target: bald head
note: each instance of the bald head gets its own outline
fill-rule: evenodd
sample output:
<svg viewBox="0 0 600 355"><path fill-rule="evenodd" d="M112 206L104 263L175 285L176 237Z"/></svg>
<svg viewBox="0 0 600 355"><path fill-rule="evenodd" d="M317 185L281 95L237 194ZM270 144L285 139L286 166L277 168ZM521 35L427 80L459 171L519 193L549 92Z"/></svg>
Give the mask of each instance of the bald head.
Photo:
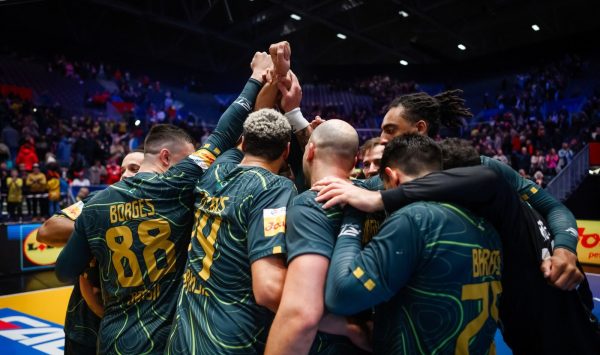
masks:
<svg viewBox="0 0 600 355"><path fill-rule="evenodd" d="M346 122L339 120L328 120L320 125L315 129L310 137L309 143L315 144L317 159L330 161L334 164L342 164L350 170L354 166L356 154L358 153L358 135L353 127Z"/></svg>

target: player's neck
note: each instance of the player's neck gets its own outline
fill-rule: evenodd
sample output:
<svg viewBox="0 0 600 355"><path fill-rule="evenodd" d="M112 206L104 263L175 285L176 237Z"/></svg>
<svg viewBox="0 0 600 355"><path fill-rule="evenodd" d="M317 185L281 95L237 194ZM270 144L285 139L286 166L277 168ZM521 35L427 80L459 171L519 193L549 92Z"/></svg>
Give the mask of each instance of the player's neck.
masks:
<svg viewBox="0 0 600 355"><path fill-rule="evenodd" d="M240 161L240 166L244 166L259 167L266 169L275 174L279 172L282 164L280 159L273 161L269 161L266 159L261 157L245 154L245 155L241 162Z"/></svg>
<svg viewBox="0 0 600 355"><path fill-rule="evenodd" d="M318 181L326 177L337 177L343 179L349 180L350 176L350 171L334 164L327 162L318 162L316 160L311 168L311 186Z"/></svg>
<svg viewBox="0 0 600 355"><path fill-rule="evenodd" d="M140 166L139 171L137 172L144 173L142 172L151 173L155 173L160 174L165 172L167 170L162 168L161 164L158 163L149 159L144 159L144 160Z"/></svg>

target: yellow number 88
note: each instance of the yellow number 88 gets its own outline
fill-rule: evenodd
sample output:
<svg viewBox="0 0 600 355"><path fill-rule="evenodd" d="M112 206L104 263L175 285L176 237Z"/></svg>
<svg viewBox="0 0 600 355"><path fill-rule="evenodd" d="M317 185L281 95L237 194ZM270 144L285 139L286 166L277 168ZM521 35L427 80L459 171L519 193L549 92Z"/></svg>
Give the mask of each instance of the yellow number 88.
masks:
<svg viewBox="0 0 600 355"><path fill-rule="evenodd" d="M139 239L145 246L143 253L144 260L149 277L152 282L157 281L164 273L173 271L172 265L175 261L174 250L175 244L168 239L170 235L171 231L169 223L163 219L154 219L142 222L138 225L137 232ZM106 236L107 246L112 250L112 263L117 273L119 284L123 287L135 287L143 285L142 275L136 254L131 249L133 242L132 230L126 226L117 226L111 228L106 231ZM159 269L156 254L157 250L163 250L165 254L166 267ZM123 258L125 258L131 270L131 275L126 277ZM119 237L123 238L121 242L117 241Z"/></svg>

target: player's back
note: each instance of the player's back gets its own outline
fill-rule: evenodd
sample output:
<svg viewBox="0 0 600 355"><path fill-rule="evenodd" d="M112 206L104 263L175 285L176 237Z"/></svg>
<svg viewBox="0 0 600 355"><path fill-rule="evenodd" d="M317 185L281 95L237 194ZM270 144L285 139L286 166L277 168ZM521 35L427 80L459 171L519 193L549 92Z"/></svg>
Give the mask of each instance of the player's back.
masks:
<svg viewBox="0 0 600 355"><path fill-rule="evenodd" d="M87 211L75 222L84 224L90 248L99 263L105 308L99 335L99 353L162 353L174 315L177 296L179 292L191 228L193 197L193 185L182 186L174 173L159 174L142 172L135 176L114 184L91 200L86 207Z"/></svg>
<svg viewBox="0 0 600 355"><path fill-rule="evenodd" d="M465 210L445 204L419 202L411 204L392 214L382 226L383 234L391 225L402 223L410 230L412 241L401 249L396 249L394 255L383 255L382 257L402 258L418 254L412 273L404 286L388 301L376 307L374 337L375 352L396 353L485 353L489 350L497 327L501 269L501 242L497 233L489 223ZM389 235L390 238L408 238L407 234L402 235Z"/></svg>
<svg viewBox="0 0 600 355"><path fill-rule="evenodd" d="M167 348L167 353L236 354L262 353L273 316L272 312L256 303L252 289L251 264L262 257L285 253L284 233L286 207L296 190L291 180L274 174L262 168L236 165L242 158L241 152L233 150L223 154L208 171L197 189L195 220L184 279L184 284L178 305L177 314Z"/></svg>

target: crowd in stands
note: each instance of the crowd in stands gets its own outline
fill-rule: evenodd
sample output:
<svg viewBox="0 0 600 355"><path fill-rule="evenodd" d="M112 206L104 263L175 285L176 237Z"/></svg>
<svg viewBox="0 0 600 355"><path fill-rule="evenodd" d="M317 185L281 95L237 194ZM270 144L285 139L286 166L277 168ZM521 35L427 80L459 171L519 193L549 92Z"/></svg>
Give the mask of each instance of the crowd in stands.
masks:
<svg viewBox="0 0 600 355"><path fill-rule="evenodd" d="M14 95L0 96L0 116L3 122L0 140L0 187L11 221L23 218L19 207L26 202L27 218L42 219L52 214L66 198L69 186L88 186L112 184L119 179L121 159L130 151L139 146L149 126L155 123L172 123L183 127L202 143L209 134L207 130L178 119L175 100L169 92L165 92L163 105L158 109L148 101L147 95L151 90L160 91L160 83L144 76L133 80L131 73L113 67L82 61L69 61L63 56L57 56L47 69L78 80L93 78L110 80L117 84L118 92L90 95L90 104L102 103L101 95L111 101L116 94L122 99L136 103L136 109L143 108L148 124L138 124L132 112L123 112L122 118L117 120L90 116L68 116L59 106L35 108L32 102ZM489 156L511 166L523 176L543 186L567 165L588 140L600 140L600 92L596 93L587 99L580 112L569 112L564 108L542 115L540 108L544 103L564 98L568 81L582 71L582 63L578 57L568 56L564 60L541 69L517 75L513 86L504 80L493 104L486 94L484 108L497 107L501 112L489 120L471 126L466 135L482 155ZM388 76L380 75L352 81L331 81L327 84L333 88L371 97L373 101L372 107L360 106L352 107L349 114L343 114L339 107L326 103L303 108L304 114L309 119L319 116L325 119L342 118L357 128L374 126L370 122L382 117L394 97L420 90L415 82L400 82Z"/></svg>
<svg viewBox="0 0 600 355"><path fill-rule="evenodd" d="M136 126L127 115L118 120L103 117L77 116L68 117L60 107L35 107L32 102L14 95L0 96L0 117L3 124L0 133L0 186L2 201L6 201L10 220L28 219L41 220L54 213L62 202L67 203L69 186L86 187L96 185L109 185L119 180L121 173L120 162L126 154L140 145L146 132L141 126ZM197 126L188 126L185 121L172 122L184 128L200 141L206 136L205 132ZM25 215L20 206L26 206Z"/></svg>
<svg viewBox="0 0 600 355"><path fill-rule="evenodd" d="M582 70L582 61L576 56L567 55L564 59L540 69L534 69L529 73L517 75L512 86L505 79L502 83L500 92L496 95L495 108L499 108L499 113L486 122L475 125L467 134L481 154L492 157L510 165L523 176L531 179L543 187L573 159L574 154L580 150L592 137L593 132L600 121L600 92L596 92L586 100L580 112L570 112L564 107L544 115L540 109L546 103L566 98L565 93L569 80L579 75ZM488 99L489 94L484 96L484 108L490 108L494 105Z"/></svg>

